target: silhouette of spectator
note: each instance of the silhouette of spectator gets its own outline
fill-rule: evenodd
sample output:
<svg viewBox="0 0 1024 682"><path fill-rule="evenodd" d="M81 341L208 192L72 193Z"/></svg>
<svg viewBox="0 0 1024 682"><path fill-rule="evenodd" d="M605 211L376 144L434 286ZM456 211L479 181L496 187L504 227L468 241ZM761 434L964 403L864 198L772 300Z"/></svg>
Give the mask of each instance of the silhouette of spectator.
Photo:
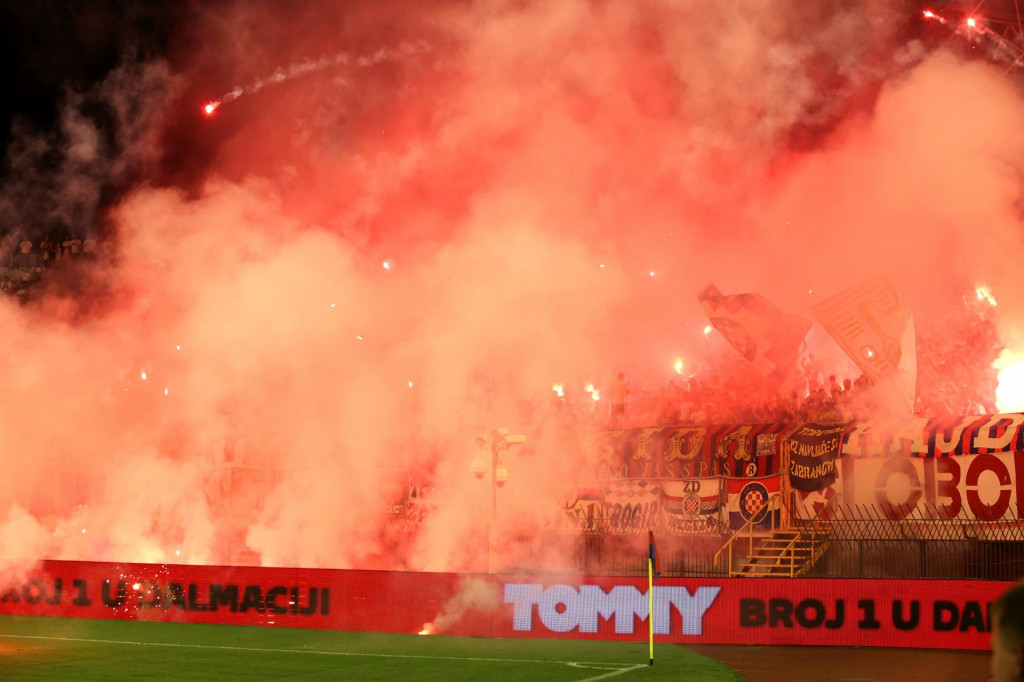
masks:
<svg viewBox="0 0 1024 682"><path fill-rule="evenodd" d="M620 427L624 425L626 410L626 403L630 393L630 389L628 383L626 382L624 373L619 372L616 379L611 385L609 389L610 413L612 426Z"/></svg>
<svg viewBox="0 0 1024 682"><path fill-rule="evenodd" d="M1024 680L1024 583L1018 583L1005 591L992 606L992 622L993 630L991 640L992 655L990 661L991 681L996 682L1011 682Z"/></svg>

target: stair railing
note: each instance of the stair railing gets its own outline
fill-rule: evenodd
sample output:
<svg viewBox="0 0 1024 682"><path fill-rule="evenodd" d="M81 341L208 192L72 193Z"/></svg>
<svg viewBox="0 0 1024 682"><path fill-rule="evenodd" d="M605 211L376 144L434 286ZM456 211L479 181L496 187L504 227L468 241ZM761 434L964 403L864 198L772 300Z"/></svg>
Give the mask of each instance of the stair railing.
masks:
<svg viewBox="0 0 1024 682"><path fill-rule="evenodd" d="M788 556L789 560L789 578L800 574L818 559L827 547L830 535L825 521L832 509L832 505L835 498L831 498L822 506L808 522L801 526L799 531L780 553L779 560ZM799 543L810 543L810 553L798 566L796 562L796 548ZM793 519L792 511L783 501L783 505Z"/></svg>
<svg viewBox="0 0 1024 682"><path fill-rule="evenodd" d="M763 518L755 521L766 507L769 520L769 532L773 534L776 529L776 515L772 512L784 508L785 504L780 493L775 493L768 498L748 519L741 528L734 532L714 556L713 565L718 566L723 553L726 553L728 562L727 567L728 575L734 575L733 567L733 548L737 539L745 536L748 542L747 556L753 553L754 526L763 523ZM761 529L760 533L765 532Z"/></svg>

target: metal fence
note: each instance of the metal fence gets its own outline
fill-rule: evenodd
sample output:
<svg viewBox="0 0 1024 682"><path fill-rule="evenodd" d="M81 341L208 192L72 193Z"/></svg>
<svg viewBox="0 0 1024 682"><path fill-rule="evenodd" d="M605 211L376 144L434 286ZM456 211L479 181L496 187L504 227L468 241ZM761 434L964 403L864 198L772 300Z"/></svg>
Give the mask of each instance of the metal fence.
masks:
<svg viewBox="0 0 1024 682"><path fill-rule="evenodd" d="M1024 577L1024 524L1020 521L980 521L969 519L941 519L943 509L921 505L913 509L896 506L836 505L825 522L829 536L827 549L807 573L806 577L1016 580ZM555 573L567 570L584 575L638 577L647 575L648 530L654 530L661 572L668 577L722 577L728 575L728 566L715 564L714 558L733 532L722 524L702 522L699 526L684 526L663 522L651 528L626 519L565 519L551 526L519 537L499 532L499 542L519 545L513 570L534 573ZM417 522L390 523L394 554L399 557L420 528Z"/></svg>
<svg viewBox="0 0 1024 682"><path fill-rule="evenodd" d="M971 519L941 519L942 509L927 504L913 508L896 506L838 505L828 523L830 534L830 548L811 570L809 575L821 577L915 578L1014 580L1024 577L1024 525L1018 521L979 521Z"/></svg>

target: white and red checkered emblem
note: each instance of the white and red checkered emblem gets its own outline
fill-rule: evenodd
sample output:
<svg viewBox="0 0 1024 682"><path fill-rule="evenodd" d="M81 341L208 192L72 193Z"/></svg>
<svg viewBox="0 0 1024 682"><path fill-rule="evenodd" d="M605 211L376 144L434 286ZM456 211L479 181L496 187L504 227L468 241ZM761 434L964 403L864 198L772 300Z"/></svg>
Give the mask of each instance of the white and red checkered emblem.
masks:
<svg viewBox="0 0 1024 682"><path fill-rule="evenodd" d="M754 517L753 523L760 523L767 514L768 491L764 485L758 482L750 482L742 488L740 495L740 511L745 521Z"/></svg>
<svg viewBox="0 0 1024 682"><path fill-rule="evenodd" d="M689 516L694 517L699 514L701 504L700 499L696 494L690 493L684 499L682 504L684 513Z"/></svg>

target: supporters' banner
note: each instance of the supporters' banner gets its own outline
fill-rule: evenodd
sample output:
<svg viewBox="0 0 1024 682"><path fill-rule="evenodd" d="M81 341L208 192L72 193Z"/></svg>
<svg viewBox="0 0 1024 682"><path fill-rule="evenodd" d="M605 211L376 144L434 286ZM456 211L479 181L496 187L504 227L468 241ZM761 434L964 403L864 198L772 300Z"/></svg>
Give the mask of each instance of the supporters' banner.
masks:
<svg viewBox="0 0 1024 682"><path fill-rule="evenodd" d="M662 508L669 522L669 529L683 533L694 532L711 528L717 529L721 503L721 478L706 478L664 481L662 489Z"/></svg>
<svg viewBox="0 0 1024 682"><path fill-rule="evenodd" d="M603 527L609 531L651 528L654 524L654 518L658 512L660 504L661 482L647 479L619 479L605 482L602 487L604 504L602 519Z"/></svg>
<svg viewBox="0 0 1024 682"><path fill-rule="evenodd" d="M588 446L598 478L703 478L721 475L731 478L759 478L779 473L780 445L785 434L797 432L804 424L726 424L706 426L663 426L601 432ZM977 416L909 419L898 422L858 422L845 426L841 452L843 458L862 458L904 456L932 457L1024 451L1024 412Z"/></svg>
<svg viewBox="0 0 1024 682"><path fill-rule="evenodd" d="M960 457L928 458L894 456L882 459L844 459L840 468L841 492L840 505L858 505L860 514L873 514L894 519L910 517L932 519L953 519L1019 523L1024 517L1024 452L969 455ZM979 525L974 532L983 532Z"/></svg>
<svg viewBox="0 0 1024 682"><path fill-rule="evenodd" d="M553 638L635 641L651 627L659 642L721 644L868 646L988 650L989 605L1012 583L991 581L734 578L676 579L663 576L650 594L647 578L514 575L462 575L451 573L43 561L21 579L0 584L0 614L263 626L413 634L425 630L453 636Z"/></svg>
<svg viewBox="0 0 1024 682"><path fill-rule="evenodd" d="M746 293L733 295L723 295L713 284L709 284L696 295L712 326L742 355L773 383L779 386L784 382L794 365L804 338L813 324L804 318L783 311L759 294Z"/></svg>
<svg viewBox="0 0 1024 682"><path fill-rule="evenodd" d="M797 490L793 492L793 498L792 512L794 517L799 519L808 520L816 518L828 504L833 503L840 494L840 480L837 476L837 483L818 490L808 492ZM835 507L830 511L823 514L822 518L828 518L834 513Z"/></svg>
<svg viewBox="0 0 1024 682"><path fill-rule="evenodd" d="M876 423L862 422L854 424L845 436L841 457L864 458L901 456L944 457L952 455L987 454L1024 451L1024 413L1007 413L993 415L935 418L917 418L898 423Z"/></svg>
<svg viewBox="0 0 1024 682"><path fill-rule="evenodd" d="M909 410L913 407L916 391L916 349L913 320L896 284L890 277L876 277L849 288L835 295L812 303L810 308L815 317L862 372L876 384L891 383Z"/></svg>
<svg viewBox="0 0 1024 682"><path fill-rule="evenodd" d="M596 472L599 478L648 478L667 479L706 478L720 475L750 478L769 476L779 473L781 436L793 428L791 424L766 424L748 425L727 424L706 426L668 426L608 431L590 444L592 461L596 462Z"/></svg>
<svg viewBox="0 0 1024 682"><path fill-rule="evenodd" d="M603 490L598 484L586 486L578 486L565 504L565 510L570 519L574 521L582 531L595 531L600 528L599 521L604 518L604 495Z"/></svg>
<svg viewBox="0 0 1024 682"><path fill-rule="evenodd" d="M740 529L750 520L753 530L769 530L773 524L777 527L779 522L779 510L770 511L768 502L771 496L779 493L781 476L773 476L767 478L750 480L746 479L727 479L727 507L730 529Z"/></svg>
<svg viewBox="0 0 1024 682"><path fill-rule="evenodd" d="M789 454L789 483L793 489L806 492L812 492L832 486L836 479L836 461L839 457L843 434L848 426L841 424L824 424L813 423L801 425L786 439Z"/></svg>

